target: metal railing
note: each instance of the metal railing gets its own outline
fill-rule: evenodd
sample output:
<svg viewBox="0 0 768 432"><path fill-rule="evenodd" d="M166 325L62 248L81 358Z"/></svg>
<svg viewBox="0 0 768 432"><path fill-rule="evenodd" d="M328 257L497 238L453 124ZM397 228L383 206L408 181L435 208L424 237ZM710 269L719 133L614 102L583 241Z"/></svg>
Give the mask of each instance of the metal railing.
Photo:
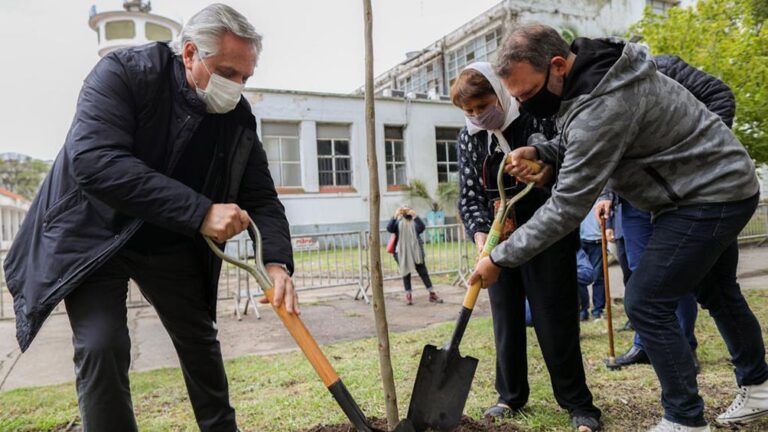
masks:
<svg viewBox="0 0 768 432"><path fill-rule="evenodd" d="M367 301L370 283L368 239L368 232L346 231L313 235L295 235L291 237L294 249L295 272L293 278L297 290L302 291L349 287L349 293ZM428 227L422 235L426 263L431 275L455 275L453 283L465 283L464 277L471 270L475 253L473 244L466 239L461 224ZM243 299L246 299L245 312L256 296L261 294L260 289L245 271L224 263L220 277L218 295L219 300L232 300L239 317ZM768 203L761 203L751 220L739 236L739 242L768 242ZM383 277L386 282L400 279L398 268L392 256L384 251L390 234L382 229L380 234ZM228 241L226 253L248 260L253 260L252 241L247 236ZM0 319L13 318L12 300L6 288L4 278L0 267ZM129 307L140 307L148 305L135 283L130 282L127 302ZM0 250L0 262L5 258L5 252ZM54 313L64 312L61 304ZM258 315L258 311L254 306L253 311Z"/></svg>

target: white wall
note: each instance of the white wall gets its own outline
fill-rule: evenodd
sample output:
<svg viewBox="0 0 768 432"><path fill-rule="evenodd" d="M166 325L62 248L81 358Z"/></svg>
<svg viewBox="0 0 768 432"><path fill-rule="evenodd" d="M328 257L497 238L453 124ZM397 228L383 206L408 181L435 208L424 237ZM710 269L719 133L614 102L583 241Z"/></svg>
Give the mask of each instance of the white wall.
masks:
<svg viewBox="0 0 768 432"><path fill-rule="evenodd" d="M630 25L642 18L642 14L646 3L645 0L548 0L533 2L518 0L509 0L510 8L519 11L519 22L525 23L532 22L539 22L561 28L567 28L576 30L577 36L589 37L624 36Z"/></svg>
<svg viewBox="0 0 768 432"><path fill-rule="evenodd" d="M368 207L369 183L365 134L364 101L362 97L264 90L246 90L246 96L250 101L260 129L263 121L287 121L299 123L302 170L303 193L280 194L292 229L325 231L341 229L345 226L366 224L368 220ZM387 192L384 140L384 125L403 126L408 181L416 179L424 181L431 192L437 188L435 127L463 127L463 114L448 102L426 101L407 101L400 99L378 99L376 103L376 140L379 165L379 185L382 197L381 204L382 219L386 219L403 203L414 204L422 216L428 209L425 202L411 203L405 191ZM350 144L353 192L319 193L317 166L316 123L344 123L350 125Z"/></svg>
<svg viewBox="0 0 768 432"><path fill-rule="evenodd" d="M9 249L12 241L17 234L22 221L29 207L29 202L18 200L2 194L0 190L0 251L4 251Z"/></svg>

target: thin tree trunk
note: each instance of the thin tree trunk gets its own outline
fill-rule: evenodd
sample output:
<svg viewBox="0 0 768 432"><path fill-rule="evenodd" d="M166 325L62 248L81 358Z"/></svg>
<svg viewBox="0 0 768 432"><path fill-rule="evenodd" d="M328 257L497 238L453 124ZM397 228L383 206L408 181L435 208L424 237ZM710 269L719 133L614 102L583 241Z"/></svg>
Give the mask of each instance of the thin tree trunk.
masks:
<svg viewBox="0 0 768 432"><path fill-rule="evenodd" d="M385 400L387 420L390 430L394 429L399 421L396 391L390 351L389 336L383 289L383 279L381 263L381 245L379 232L380 216L380 197L377 155L375 137L375 118L373 84L373 54L372 31L372 13L371 0L363 0L365 29L365 106L367 149L367 158L369 174L369 222L370 228L369 239L371 283L374 315L378 340L379 361Z"/></svg>

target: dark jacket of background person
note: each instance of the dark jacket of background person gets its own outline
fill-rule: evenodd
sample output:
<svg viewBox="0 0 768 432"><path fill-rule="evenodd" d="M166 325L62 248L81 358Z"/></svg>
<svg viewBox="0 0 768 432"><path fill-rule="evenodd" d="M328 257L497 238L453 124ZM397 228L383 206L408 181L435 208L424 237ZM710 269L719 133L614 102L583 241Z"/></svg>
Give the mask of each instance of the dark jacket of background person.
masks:
<svg viewBox="0 0 768 432"><path fill-rule="evenodd" d="M114 51L101 59L86 79L78 100L75 117L64 144L32 205L4 264L8 287L14 299L18 341L22 350L26 350L46 318L58 303L119 250L145 222L195 238L195 245L207 278L207 297L210 303L210 312L215 321L217 285L222 262L209 251L198 231L211 203L236 203L248 213L261 230L265 262L283 263L292 270L292 254L288 224L269 172L266 156L256 133L256 122L244 97L233 111L221 116L219 144L201 194L168 176L206 113L204 104L187 84L184 66L165 43L156 43L133 48Z"/></svg>
<svg viewBox="0 0 768 432"><path fill-rule="evenodd" d="M712 112L718 115L728 127L732 127L736 109L736 103L734 95L729 86L719 79L690 65L677 56L666 55L654 56L658 71L680 83L685 87Z"/></svg>
<svg viewBox="0 0 768 432"><path fill-rule="evenodd" d="M413 219L413 220L422 254L426 262L426 257L424 253L423 244L423 239L420 235L425 231L426 227L423 221L420 217L416 216ZM398 223L400 218L392 217L387 226L387 231L396 235L395 248L396 248L399 241L399 232Z"/></svg>

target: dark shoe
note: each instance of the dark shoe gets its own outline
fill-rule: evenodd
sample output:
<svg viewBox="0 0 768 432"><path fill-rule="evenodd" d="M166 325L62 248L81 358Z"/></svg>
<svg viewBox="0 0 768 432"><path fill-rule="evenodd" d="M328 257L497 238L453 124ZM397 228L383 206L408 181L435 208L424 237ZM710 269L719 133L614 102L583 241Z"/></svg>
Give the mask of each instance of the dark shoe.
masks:
<svg viewBox="0 0 768 432"><path fill-rule="evenodd" d="M407 305L413 305L412 296L413 295L409 292L408 291L405 295L405 300Z"/></svg>
<svg viewBox="0 0 768 432"><path fill-rule="evenodd" d="M571 424L573 429L577 431L586 432L597 432L601 430L601 424L599 419L592 417L576 415L571 417Z"/></svg>
<svg viewBox="0 0 768 432"><path fill-rule="evenodd" d="M700 374L701 368L699 360L695 350L693 351L692 352L694 361L694 365L695 369L697 375Z"/></svg>
<svg viewBox="0 0 768 432"><path fill-rule="evenodd" d="M592 316L594 320L599 320L603 319L603 315L602 311L594 313L593 311Z"/></svg>
<svg viewBox="0 0 768 432"><path fill-rule="evenodd" d="M634 331L634 328L631 322L631 321L628 320L625 324L619 331Z"/></svg>
<svg viewBox="0 0 768 432"><path fill-rule="evenodd" d="M588 311L580 311L579 317L580 321L588 321L589 319L589 315Z"/></svg>
<svg viewBox="0 0 768 432"><path fill-rule="evenodd" d="M439 298L435 292L431 291L429 293L429 302L432 303L441 304L443 303L443 299Z"/></svg>
<svg viewBox="0 0 768 432"><path fill-rule="evenodd" d="M484 418L489 418L494 420L499 419L507 419L513 416L515 411L507 405L502 403L497 403L486 410L483 415Z"/></svg>
<svg viewBox="0 0 768 432"><path fill-rule="evenodd" d="M627 366L634 364L650 364L649 360L646 353L635 345L633 345L624 355L618 356L615 360L615 365L620 367Z"/></svg>

